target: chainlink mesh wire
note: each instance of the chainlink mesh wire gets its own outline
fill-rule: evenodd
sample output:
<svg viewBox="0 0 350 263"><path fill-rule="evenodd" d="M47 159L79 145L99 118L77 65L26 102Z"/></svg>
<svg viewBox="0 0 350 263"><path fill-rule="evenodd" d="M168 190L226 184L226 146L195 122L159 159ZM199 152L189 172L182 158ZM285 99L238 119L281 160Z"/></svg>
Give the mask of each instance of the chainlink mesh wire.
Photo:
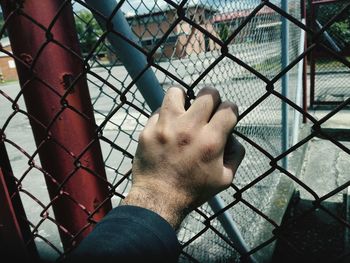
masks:
<svg viewBox="0 0 350 263"><path fill-rule="evenodd" d="M179 85L185 88L191 100L201 87L212 86L218 89L223 99L233 101L239 105L241 116L235 133L246 149L246 156L231 187L220 194L226 205L225 209L234 219L253 254L274 241L283 228L267 215L271 207L271 199L281 176L290 178L303 187L307 187L296 176L281 168L281 159L300 147L318 133L323 133L318 127L337 112L335 111L319 122L306 113L309 120L315 124L313 133L283 153L281 149L281 106L283 101L288 103L290 112L300 108L294 104L296 96L297 71L295 65L305 54L298 56L298 46L302 29L312 35L316 34L300 22L300 1L288 1L289 9L288 14L281 11L281 1L177 1L163 0L136 1L126 0L119 3L130 25L142 46L145 55L154 58L152 67L165 92L171 85ZM113 206L117 206L130 188L132 158L137 145L138 136L151 112L114 50L106 38L106 34L92 16L98 12L81 1L64 1L64 4L72 4L85 67L84 72L87 77L100 142ZM3 85L0 89L1 117L1 135L11 161L18 189L24 205L34 240L42 258L56 259L65 254L56 228L68 232L61 223L55 219L52 209L53 203L47 192L44 176L53 180L41 166L29 122L36 121L26 110L18 84L14 82ZM214 213L206 203L189 215L178 234L182 247L181 262L227 262L238 261L246 256L238 253L216 217L221 211ZM281 69L281 16L286 16L290 21L289 44L290 68ZM281 95L281 77L288 69L290 74L289 93L287 98ZM276 229L262 243L259 238L260 230L267 224ZM332 138L327 138L348 153L348 149ZM321 199L316 196L316 207L322 207ZM66 233L74 240L76 233ZM57 198L66 193L58 191ZM72 162L76 162L76 156L72 156ZM7 54L17 61L17 57ZM3 38L7 32L3 30Z"/></svg>
<svg viewBox="0 0 350 263"><path fill-rule="evenodd" d="M336 105L346 100L350 94L346 79L350 69L321 49L314 53L313 58L315 65L315 74L310 76L314 78L315 86L312 105L316 106L325 105ZM349 24L350 11L347 11L337 19L336 23L332 24L324 33L322 37L324 42L328 47L337 52L342 54L343 58L349 61L350 53L349 54L350 36L350 29ZM318 29L325 24L343 8L348 3L345 1L335 1L337 2L332 2L317 4L314 5L314 13L315 21L312 25ZM336 78L330 78L331 74L337 76Z"/></svg>

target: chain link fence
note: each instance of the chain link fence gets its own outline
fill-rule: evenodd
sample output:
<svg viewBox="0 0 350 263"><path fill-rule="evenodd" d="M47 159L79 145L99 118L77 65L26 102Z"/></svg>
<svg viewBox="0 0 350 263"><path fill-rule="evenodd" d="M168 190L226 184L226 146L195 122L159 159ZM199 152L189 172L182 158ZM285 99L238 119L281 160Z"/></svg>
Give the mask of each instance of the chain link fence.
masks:
<svg viewBox="0 0 350 263"><path fill-rule="evenodd" d="M299 1L288 1L288 14L282 10L281 1L172 1L168 0L118 1L114 13L121 9L135 36L134 41L122 36L111 24L111 19L84 1L61 1L51 5L51 15L40 16L35 10L43 10L45 3L3 1L4 21L1 32L3 38L9 33L13 53L2 47L3 54L15 62L19 73L21 90L17 82L0 85L0 101L1 109L0 130L3 158L8 156L12 169L5 170L3 161L1 165L3 176L15 186L8 194L17 213L15 217L20 223L26 247L35 252L35 246L40 257L51 261L61 258L89 232L91 228L110 208L118 205L130 188L132 158L136 149L138 136L152 112L137 87L137 81L129 73L108 35L118 35L125 43L142 52L147 59L146 69L151 68L164 91L174 84L186 88L188 100L194 99L200 87L211 86L217 88L224 100L234 101L240 108L240 121L234 133L246 149L246 156L231 187L220 194L226 206L215 212L207 203L190 214L183 224L178 236L183 248L180 262L230 262L244 260L251 255L261 259L286 226L280 226L281 216L275 218L271 213L277 204L273 201L283 180L290 180L310 190L291 171L283 169L282 160L321 131L317 129L297 144L293 143L292 133L301 126L290 119L287 129L289 133L287 151L283 150L282 104L287 102L289 117L302 111L317 128L321 124L301 109L297 99L298 72L296 64L316 46L311 44L309 50L300 56L300 41L303 30L314 36L315 32L301 24L301 5ZM241 253L217 218L225 212L232 216L249 249L249 253ZM283 16L289 19L289 45L288 52L291 63L286 69L281 66L282 52L281 41ZM289 90L287 96L282 96L281 77L288 71L289 77ZM24 32L24 36L19 36L21 23L31 32L37 32L32 43L27 38L32 34ZM25 217L16 203L19 196L24 207ZM286 200L279 208L282 212L288 204ZM26 48L28 44L34 46L32 54ZM62 28L66 29L70 35L65 39ZM316 194L317 207L323 204ZM76 35L79 41L79 48L74 41ZM106 25L100 27L99 20Z"/></svg>
<svg viewBox="0 0 350 263"><path fill-rule="evenodd" d="M312 78L311 87L311 106L333 105L337 105L349 98L350 92L347 83L347 76L349 72L349 68L341 62L322 49L318 48L313 51L311 57L312 70L310 78ZM350 40L350 29L349 24L350 11L347 11L334 22L322 35L322 40L328 47L348 61L350 56L349 50ZM313 1L313 3L310 2L310 13L312 14L309 18L309 25L313 27L315 30L319 30L333 17L342 9L346 6L347 1L339 1L319 2ZM333 78L329 76L337 76Z"/></svg>

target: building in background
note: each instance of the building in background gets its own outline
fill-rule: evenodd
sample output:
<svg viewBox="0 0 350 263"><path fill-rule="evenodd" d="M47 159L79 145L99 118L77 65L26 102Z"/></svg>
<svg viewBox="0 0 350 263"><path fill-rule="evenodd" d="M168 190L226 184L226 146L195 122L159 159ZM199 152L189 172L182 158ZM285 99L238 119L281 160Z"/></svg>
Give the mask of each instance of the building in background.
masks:
<svg viewBox="0 0 350 263"><path fill-rule="evenodd" d="M281 24L281 16L269 7L263 7L234 38L231 43L245 43L255 41L264 42L268 42L275 39L276 34L280 34ZM212 17L211 21L214 26L215 30L220 36L221 40L226 40L248 17L253 10L249 9L247 10L239 10L225 13L221 13L217 14Z"/></svg>
<svg viewBox="0 0 350 263"><path fill-rule="evenodd" d="M0 52L0 81L18 80L18 76L17 74L15 62L13 58L7 54L3 52ZM0 42L2 49L12 53L10 42L8 37L7 37L0 39Z"/></svg>
<svg viewBox="0 0 350 263"><path fill-rule="evenodd" d="M155 52L155 57L160 59L181 58L195 54L220 48L209 36L203 33L192 25L183 20L181 20L172 30L170 34ZM126 18L144 48L149 51L157 44L172 25L178 16L175 9L161 10L163 11L144 13L146 14L138 14L131 16L126 16ZM186 8L186 17L214 36L218 37L211 21L212 16L216 13L216 10L202 5L197 5L195 6L190 6Z"/></svg>

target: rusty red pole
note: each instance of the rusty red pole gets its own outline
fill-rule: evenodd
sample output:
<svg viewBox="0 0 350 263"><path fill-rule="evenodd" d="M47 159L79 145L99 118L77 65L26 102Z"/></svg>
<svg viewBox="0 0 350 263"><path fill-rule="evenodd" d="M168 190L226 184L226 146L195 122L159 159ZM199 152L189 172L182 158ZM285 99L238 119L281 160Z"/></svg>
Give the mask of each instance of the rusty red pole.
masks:
<svg viewBox="0 0 350 263"><path fill-rule="evenodd" d="M44 141L39 150L39 155L43 169L47 172L46 180L56 219L60 226L60 236L66 250L72 246L72 237L77 235L74 239L79 242L92 230L87 213L94 212L99 205L108 198L108 189L100 145L95 132L96 126L85 74L77 81L63 102L62 98L73 81L83 72L84 68L75 27L72 9L70 1L58 0L48 0L42 1L32 0L20 1L2 0L1 4L4 16L8 21L8 31L13 53L17 57L21 59L27 66L16 60L17 69L28 113L32 116L30 120L37 146ZM109 200L93 214L93 219L98 221L112 208ZM62 46L55 44L52 40L59 42ZM86 152L83 150L91 144ZM62 189L58 186L64 182ZM73 52L80 55L76 57ZM29 17L36 22L31 21Z"/></svg>
<svg viewBox="0 0 350 263"><path fill-rule="evenodd" d="M25 213L14 178L10 163L4 143L0 140L0 254L3 255L5 254L10 255L12 260L16 261L16 259L23 260L33 259L35 262L38 258L37 250L33 238L32 240L30 229ZM3 137L0 130L0 137Z"/></svg>
<svg viewBox="0 0 350 263"><path fill-rule="evenodd" d="M28 252L26 248L24 238L21 230L15 213L15 209L12 204L11 198L6 185L4 175L0 167L0 214L1 212L0 221L0 251L3 256L3 253L8 254L21 255L20 258L25 259L29 258Z"/></svg>

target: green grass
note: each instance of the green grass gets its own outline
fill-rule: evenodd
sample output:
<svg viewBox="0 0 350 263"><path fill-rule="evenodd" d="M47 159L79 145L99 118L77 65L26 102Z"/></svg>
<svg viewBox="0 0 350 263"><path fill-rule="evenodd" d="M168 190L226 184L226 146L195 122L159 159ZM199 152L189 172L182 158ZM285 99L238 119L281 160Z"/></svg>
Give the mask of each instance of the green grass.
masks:
<svg viewBox="0 0 350 263"><path fill-rule="evenodd" d="M15 83L20 81L18 80L5 80L4 82L0 82L0 86L3 85L5 85Z"/></svg>
<svg viewBox="0 0 350 263"><path fill-rule="evenodd" d="M333 58L327 59L324 58L316 60L316 66L320 66L324 68L333 68L346 67L343 63ZM350 56L344 58L350 62Z"/></svg>

